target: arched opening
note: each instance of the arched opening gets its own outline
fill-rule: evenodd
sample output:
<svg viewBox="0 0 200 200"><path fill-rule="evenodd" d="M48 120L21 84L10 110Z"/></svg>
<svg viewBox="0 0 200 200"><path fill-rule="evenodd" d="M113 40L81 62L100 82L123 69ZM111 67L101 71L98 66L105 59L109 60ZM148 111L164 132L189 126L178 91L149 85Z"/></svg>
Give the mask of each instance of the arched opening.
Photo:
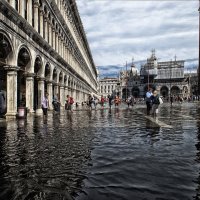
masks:
<svg viewBox="0 0 200 200"><path fill-rule="evenodd" d="M122 91L122 99L127 99L129 96L130 95L130 91L126 88L125 87Z"/></svg>
<svg viewBox="0 0 200 200"><path fill-rule="evenodd" d="M191 93L194 95L198 95L198 85L192 85L191 88Z"/></svg>
<svg viewBox="0 0 200 200"><path fill-rule="evenodd" d="M37 57L34 64L34 72L36 76L34 78L34 103L33 108L34 110L39 109L39 95L38 91L39 93L38 88L38 78L40 77L42 69L42 61L40 57Z"/></svg>
<svg viewBox="0 0 200 200"><path fill-rule="evenodd" d="M27 74L30 70L31 66L31 57L29 52L27 48L26 47L22 47L19 52L18 55L17 62L17 66L21 67L20 68L17 75L17 106L26 106L26 72Z"/></svg>
<svg viewBox="0 0 200 200"><path fill-rule="evenodd" d="M59 85L62 85L64 76L63 77L63 72L60 72L59 77ZM57 93L59 98L61 99L61 96L59 96L64 94L60 94L60 87L58 87L58 93Z"/></svg>
<svg viewBox="0 0 200 200"><path fill-rule="evenodd" d="M160 90L160 94L165 98L168 97L169 93L169 90L167 86L162 86Z"/></svg>
<svg viewBox="0 0 200 200"><path fill-rule="evenodd" d="M140 92L139 88L135 86L135 87L132 88L132 93L133 97L138 98L140 94Z"/></svg>
<svg viewBox="0 0 200 200"><path fill-rule="evenodd" d="M0 115L4 115L7 111L7 73L3 66L5 66L10 59L12 59L13 53L11 43L9 42L9 38L3 33L0 32L0 102L1 106L0 111Z"/></svg>
<svg viewBox="0 0 200 200"><path fill-rule="evenodd" d="M171 89L171 95L174 96L179 96L180 94L180 88L177 86L173 86Z"/></svg>
<svg viewBox="0 0 200 200"><path fill-rule="evenodd" d="M53 82L54 80L53 89L53 96L55 96L57 92L55 87L57 83L57 72L56 68L54 68L53 73Z"/></svg>

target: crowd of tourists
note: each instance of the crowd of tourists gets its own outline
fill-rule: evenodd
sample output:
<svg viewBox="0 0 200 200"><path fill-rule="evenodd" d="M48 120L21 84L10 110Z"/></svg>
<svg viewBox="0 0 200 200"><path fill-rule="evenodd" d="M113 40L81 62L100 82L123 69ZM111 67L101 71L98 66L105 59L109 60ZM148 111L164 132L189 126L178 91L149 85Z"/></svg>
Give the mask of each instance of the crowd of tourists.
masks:
<svg viewBox="0 0 200 200"><path fill-rule="evenodd" d="M43 112L43 116L45 117L47 116L47 112L49 108L49 102L48 98L49 94L47 93L45 93L45 95L43 99L42 100L41 104ZM60 104L59 94L58 94L54 96L53 97L53 102L52 100L53 109L54 111L59 113L60 112L61 102ZM74 99L69 95L66 96L65 105L65 110L73 111Z"/></svg>
<svg viewBox="0 0 200 200"><path fill-rule="evenodd" d="M183 98L178 96L171 96L170 99L165 99L160 97L157 90L153 90L151 87L145 94L145 98L136 98L132 96L128 96L125 100L120 98L118 95L109 95L105 98L103 95L99 98L94 95L89 95L88 100L79 104L77 101L75 104L74 98L69 95L66 96L65 105L65 110L73 111L73 108L76 107L82 106L82 108L97 109L97 106L102 109L103 109L108 106L111 110L112 106L118 108L122 102L126 104L127 104L128 107L132 106L132 107L137 103L145 102L146 104L146 114L149 115L156 117L156 116L158 112L159 105L163 103L163 99L171 103L176 102L191 101L200 100L199 96L194 96L194 95L187 98ZM47 111L49 107L48 97L48 93L46 93L42 101L42 108L44 116L48 115L47 114ZM61 104L60 103L59 96L58 94L53 97L53 103L52 101L54 111L56 112L60 112L60 108Z"/></svg>

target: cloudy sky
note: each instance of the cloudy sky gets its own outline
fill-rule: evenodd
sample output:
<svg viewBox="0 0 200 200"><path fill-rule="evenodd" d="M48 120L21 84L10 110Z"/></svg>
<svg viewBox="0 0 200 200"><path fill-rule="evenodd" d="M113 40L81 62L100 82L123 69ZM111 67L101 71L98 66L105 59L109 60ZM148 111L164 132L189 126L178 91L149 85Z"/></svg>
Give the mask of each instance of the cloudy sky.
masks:
<svg viewBox="0 0 200 200"><path fill-rule="evenodd" d="M123 65L126 61L131 62L133 56L135 61L144 60L149 57L153 48L156 49L156 55L161 60L173 59L175 54L177 55L177 59L189 59L198 58L198 0L192 0L183 1L179 0L156 0L152 1L148 0L95 0L76 0L80 14L90 46L95 63L97 66L118 65Z"/></svg>

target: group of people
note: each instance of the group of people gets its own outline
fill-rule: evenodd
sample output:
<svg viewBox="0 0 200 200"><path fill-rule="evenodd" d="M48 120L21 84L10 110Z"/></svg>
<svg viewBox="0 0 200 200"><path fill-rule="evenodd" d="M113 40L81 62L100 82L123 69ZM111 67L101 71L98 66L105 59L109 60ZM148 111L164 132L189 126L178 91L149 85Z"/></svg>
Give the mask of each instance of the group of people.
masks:
<svg viewBox="0 0 200 200"><path fill-rule="evenodd" d="M145 102L146 100L147 111L147 115L152 115L155 117L158 112L158 109L159 105L163 103L162 99L160 98L158 93L157 90L154 90L153 92L152 88L149 88L148 92L146 93ZM118 107L121 102L121 99L116 95L117 96L108 95L107 99L105 99L102 95L100 100L95 97L90 95L88 101L88 105L92 110L92 106L93 104L96 110L96 107L99 102L101 106L103 108L104 108L104 104L107 100L109 104L109 108L111 108L114 103L115 107ZM49 107L48 93L45 93L45 95L43 99L42 100L42 108L44 116L48 115L47 114L47 111ZM71 111L73 110L74 98L68 95L66 97L65 110L69 110ZM56 96L54 96L52 104L53 104L54 110L59 112L60 110L60 102L58 97L58 93ZM126 102L128 106L133 105L135 101L134 97L130 96L132 97L127 98Z"/></svg>
<svg viewBox="0 0 200 200"><path fill-rule="evenodd" d="M147 115L151 115L150 114L154 117L156 117L157 113L158 113L158 109L159 105L163 103L163 102L157 91L158 90L154 90L153 92L152 88L148 88L150 89L147 91L145 100L146 100L147 111Z"/></svg>
<svg viewBox="0 0 200 200"><path fill-rule="evenodd" d="M48 108L49 110L49 102L48 98L49 94L46 92L42 100L41 105L43 111L43 115L46 119ZM68 95L66 97L65 106L65 110L69 110L72 111L73 109L74 100L73 97L72 97ZM59 96L58 94L54 96L53 99L52 103L54 111L59 112L60 112L60 103Z"/></svg>
<svg viewBox="0 0 200 200"><path fill-rule="evenodd" d="M97 97L90 95L88 99L88 102L87 104L91 110L94 105L95 110L98 104L100 104L102 109L104 108L106 102L108 102L109 106L110 109L114 103L115 107L118 107L121 102L120 98L119 97L119 96L108 95L106 99L103 95L102 95L100 99L97 98Z"/></svg>

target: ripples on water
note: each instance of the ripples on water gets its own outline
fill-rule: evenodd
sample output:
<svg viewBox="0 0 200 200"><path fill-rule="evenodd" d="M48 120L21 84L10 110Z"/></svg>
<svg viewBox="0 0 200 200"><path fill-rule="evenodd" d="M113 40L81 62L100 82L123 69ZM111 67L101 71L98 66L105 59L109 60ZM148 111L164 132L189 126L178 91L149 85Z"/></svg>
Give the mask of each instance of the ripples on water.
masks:
<svg viewBox="0 0 200 200"><path fill-rule="evenodd" d="M199 185L200 137L199 108L192 106L181 109L185 116L189 116L197 118L197 120L189 120L185 118L181 118L180 113L174 110L170 112L168 108L164 107L161 110L161 121L173 125L173 129L159 127L148 120L142 115L130 110L121 110L117 109L110 112L108 110L88 111L83 111L71 113L63 113L60 115L49 115L47 123L44 123L41 117L36 118L32 117L28 121L20 120L5 124L0 122L0 199L5 200L20 200L24 199L45 200L51 199L56 200L70 199L83 200L140 200L149 199L164 200L181 199L179 200L199 199ZM177 105L176 109L181 110Z"/></svg>

